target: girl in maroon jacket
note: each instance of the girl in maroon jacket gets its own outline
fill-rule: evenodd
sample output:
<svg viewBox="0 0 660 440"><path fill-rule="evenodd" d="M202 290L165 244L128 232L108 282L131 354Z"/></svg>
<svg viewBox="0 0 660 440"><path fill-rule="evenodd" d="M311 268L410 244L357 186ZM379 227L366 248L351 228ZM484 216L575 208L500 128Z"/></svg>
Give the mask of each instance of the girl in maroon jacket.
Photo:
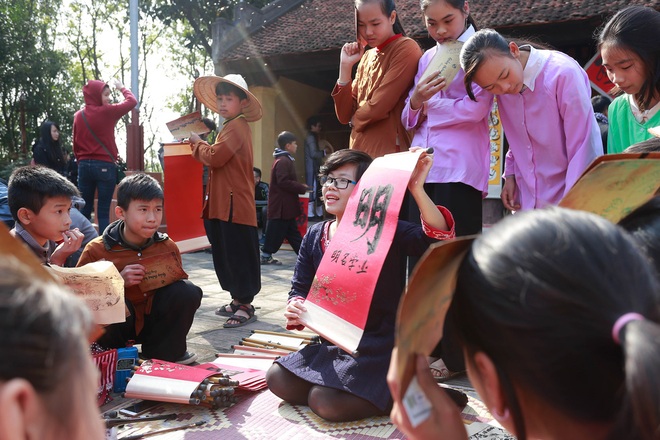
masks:
<svg viewBox="0 0 660 440"><path fill-rule="evenodd" d="M109 223L109 211L117 180L117 170L116 163L118 155L118 151L115 139L115 126L119 120L138 104L133 94L119 81L115 79L114 86L124 94L124 101L120 103L111 103L110 88L105 82L98 80L90 80L83 88L85 107L74 115L73 132L73 150L78 162L78 186L85 201L85 206L82 212L87 218L91 220L91 213L94 206L94 195L98 189L97 224L101 235Z"/></svg>

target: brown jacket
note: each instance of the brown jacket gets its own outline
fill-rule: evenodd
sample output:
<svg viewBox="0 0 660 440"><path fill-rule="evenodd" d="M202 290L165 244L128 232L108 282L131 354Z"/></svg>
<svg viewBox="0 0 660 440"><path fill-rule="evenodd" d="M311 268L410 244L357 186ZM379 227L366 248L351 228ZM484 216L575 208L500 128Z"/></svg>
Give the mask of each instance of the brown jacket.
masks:
<svg viewBox="0 0 660 440"><path fill-rule="evenodd" d="M257 226L253 170L253 151L250 127L244 117L240 116L225 123L223 129L218 133L215 144L210 145L206 142L202 141L193 146L192 154L194 158L209 167L209 176L206 191L202 217L251 226ZM230 211L233 217L230 220Z"/></svg>
<svg viewBox="0 0 660 440"><path fill-rule="evenodd" d="M140 260L156 255L171 253L175 253L180 265L181 259L179 250L175 242L166 235L158 232L154 234L152 241L143 248L135 250L124 243L119 232L123 225L123 220L117 220L109 225L103 235L94 239L87 244L77 264L78 268L90 262L105 260L112 262L120 273L128 264L140 264ZM125 298L135 307L135 325L137 335L142 330L144 323L144 314L150 314L154 295L157 290L141 292L139 285L125 288ZM182 279L187 279L189 275L185 274Z"/></svg>
<svg viewBox="0 0 660 440"><path fill-rule="evenodd" d="M344 124L352 123L350 147L367 153L374 158L395 152L408 150L412 137L404 128L401 119L401 114L405 104L405 99L413 83L422 52L415 40L405 37L401 37L389 43L380 51L374 48L365 52L359 63L355 79L350 83L342 87L336 85L332 92L337 116L340 122Z"/></svg>

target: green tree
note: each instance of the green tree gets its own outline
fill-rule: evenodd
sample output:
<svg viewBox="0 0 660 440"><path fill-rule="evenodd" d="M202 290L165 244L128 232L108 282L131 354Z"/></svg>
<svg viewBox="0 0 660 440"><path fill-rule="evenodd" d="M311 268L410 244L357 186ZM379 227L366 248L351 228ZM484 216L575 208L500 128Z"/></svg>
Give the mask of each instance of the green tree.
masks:
<svg viewBox="0 0 660 440"><path fill-rule="evenodd" d="M140 7L145 14L159 19L164 25L183 31L179 35L182 39L182 45L191 50L195 49L204 51L210 58L212 54L211 39L213 23L219 18L223 18L232 21L234 16L235 9L241 7L241 4L248 4L261 8L270 2L267 0L149 0L140 1ZM187 25L183 28L177 28L176 25L182 23Z"/></svg>
<svg viewBox="0 0 660 440"><path fill-rule="evenodd" d="M26 163L31 155L31 145L38 135L41 122L47 118L55 121L65 128L70 126L72 111L75 107L75 97L69 88L70 74L70 65L66 54L54 47L61 0L48 1L26 0L19 2L11 0L0 0L0 63L3 67L0 71L0 176L6 178L13 167Z"/></svg>

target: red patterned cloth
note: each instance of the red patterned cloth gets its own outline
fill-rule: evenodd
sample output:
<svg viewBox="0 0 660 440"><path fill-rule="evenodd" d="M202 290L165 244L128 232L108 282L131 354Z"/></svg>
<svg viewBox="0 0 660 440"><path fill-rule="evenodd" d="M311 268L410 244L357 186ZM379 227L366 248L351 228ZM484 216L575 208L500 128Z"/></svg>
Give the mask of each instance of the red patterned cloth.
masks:
<svg viewBox="0 0 660 440"><path fill-rule="evenodd" d="M95 364L100 372L100 381L97 394L98 401L98 405L101 406L111 401L112 400L111 393L113 388L117 361L117 349L105 350L97 344L93 344L91 347L92 356Z"/></svg>

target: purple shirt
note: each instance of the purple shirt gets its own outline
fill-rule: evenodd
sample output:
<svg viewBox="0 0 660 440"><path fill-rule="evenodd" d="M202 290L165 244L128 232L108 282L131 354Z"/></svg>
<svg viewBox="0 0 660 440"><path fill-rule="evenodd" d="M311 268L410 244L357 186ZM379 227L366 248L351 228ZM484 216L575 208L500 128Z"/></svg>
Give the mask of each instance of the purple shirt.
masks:
<svg viewBox="0 0 660 440"><path fill-rule="evenodd" d="M524 73L524 82L527 87L521 94L498 95L499 109L504 131L510 147L506 157L504 176L515 175L521 209L531 209L557 204L575 183L587 166L603 152L601 136L590 101L591 91L587 75L577 62L562 52L532 49Z"/></svg>
<svg viewBox="0 0 660 440"><path fill-rule="evenodd" d="M423 115L421 109L411 110L410 100L416 86L437 50L438 45L424 53L418 64L418 68L413 87L410 91L402 115L403 126L408 130L416 129L411 146L434 147L434 163L425 182L430 183L441 183L460 182L471 186L487 195L490 164L490 142L488 130L488 118L493 102L493 95L475 85L474 89L477 102L473 101L468 97L463 83L464 72L461 68L450 85L436 94L427 101L427 116ZM460 39L462 41L473 33L468 29Z"/></svg>

